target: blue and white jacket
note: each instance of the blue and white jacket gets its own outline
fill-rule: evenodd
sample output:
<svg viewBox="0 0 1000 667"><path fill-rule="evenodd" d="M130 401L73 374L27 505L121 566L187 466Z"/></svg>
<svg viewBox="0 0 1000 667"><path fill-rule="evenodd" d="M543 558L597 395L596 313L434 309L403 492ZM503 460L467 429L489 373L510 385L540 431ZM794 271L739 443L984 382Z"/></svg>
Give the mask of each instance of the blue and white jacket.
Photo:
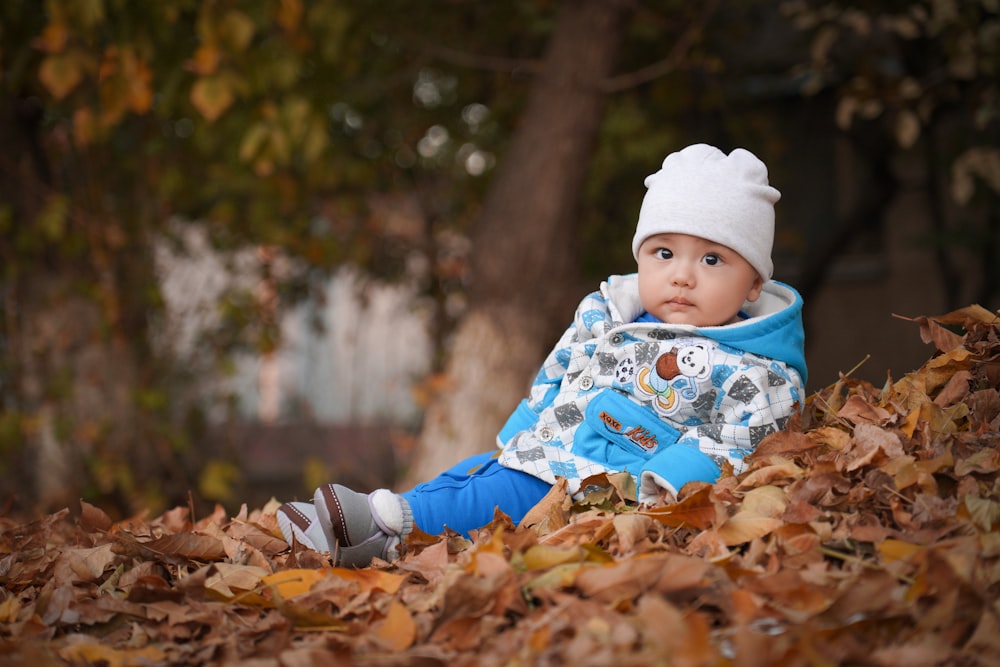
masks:
<svg viewBox="0 0 1000 667"><path fill-rule="evenodd" d="M662 487L675 494L689 481L715 482L725 461L739 473L747 467L743 459L769 434L782 428L803 403L806 375L801 297L793 288L775 281L766 282L758 300L744 305L745 320L724 326L700 327L634 321L644 312L639 301L637 274L611 277L579 304L573 322L543 364L526 399L521 402L498 435L501 464L553 483L560 477L568 479L570 493L578 494L583 480L596 473L627 471L637 479L639 502L653 502Z"/></svg>

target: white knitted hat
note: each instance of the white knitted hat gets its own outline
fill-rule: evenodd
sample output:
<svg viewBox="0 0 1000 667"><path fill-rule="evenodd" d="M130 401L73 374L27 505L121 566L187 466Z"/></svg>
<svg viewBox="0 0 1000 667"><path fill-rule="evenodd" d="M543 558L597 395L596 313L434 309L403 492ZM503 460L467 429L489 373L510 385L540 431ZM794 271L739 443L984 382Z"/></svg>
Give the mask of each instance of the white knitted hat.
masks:
<svg viewBox="0 0 1000 667"><path fill-rule="evenodd" d="M637 257L640 244L650 236L663 233L682 233L701 237L726 246L736 251L754 267L766 282L774 272L771 256L774 233L774 205L780 198L780 193L768 184L767 168L756 156L744 149L735 149L728 156L717 148L703 144L695 144L667 156L660 170L644 179L647 190L640 210L636 232L632 242L633 255Z"/></svg>

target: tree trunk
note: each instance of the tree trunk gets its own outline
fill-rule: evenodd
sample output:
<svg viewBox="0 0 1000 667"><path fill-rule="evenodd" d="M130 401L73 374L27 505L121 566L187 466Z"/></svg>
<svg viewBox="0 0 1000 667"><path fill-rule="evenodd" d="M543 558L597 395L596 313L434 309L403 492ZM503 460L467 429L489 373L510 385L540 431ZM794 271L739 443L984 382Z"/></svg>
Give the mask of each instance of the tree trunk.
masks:
<svg viewBox="0 0 1000 667"><path fill-rule="evenodd" d="M471 309L458 326L446 369L447 387L428 409L406 486L430 479L463 458L495 448L497 432L527 390L537 368L568 321L581 295L572 292L578 270L576 224L580 198L604 113L605 97L599 84L611 74L629 5L618 0L587 0L562 3L538 78L534 83L524 114L490 186L473 238L473 283L470 295Z"/></svg>
<svg viewBox="0 0 1000 667"><path fill-rule="evenodd" d="M13 503L23 510L50 511L78 504L80 499L112 501L121 512L137 512L173 470L164 464L156 443L140 439L137 401L141 365L136 351L147 332L122 321L131 311L122 301L122 278L115 273L130 265L148 273L150 265L136 249L114 255L115 264L96 269L93 254L97 249L89 246L90 255L75 248L68 235L107 217L89 215L68 195L69 208L58 234L28 227L37 223L47 202L60 193L39 137L40 111L24 100L6 99L0 105L0 143L8 149L0 159L0 195L15 223L0 236L0 291L3 328L0 339L0 420L8 427L0 434L2 503ZM138 279L133 269L130 277L134 284L147 284Z"/></svg>

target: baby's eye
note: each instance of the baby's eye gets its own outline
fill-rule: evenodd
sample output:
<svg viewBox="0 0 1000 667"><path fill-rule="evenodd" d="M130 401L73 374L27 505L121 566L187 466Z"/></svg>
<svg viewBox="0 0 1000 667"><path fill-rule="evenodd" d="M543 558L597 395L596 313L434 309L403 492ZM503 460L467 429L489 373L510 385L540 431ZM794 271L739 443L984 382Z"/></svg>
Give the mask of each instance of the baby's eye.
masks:
<svg viewBox="0 0 1000 667"><path fill-rule="evenodd" d="M672 251L666 248L658 248L654 253L657 258L664 260L672 258L673 254Z"/></svg>
<svg viewBox="0 0 1000 667"><path fill-rule="evenodd" d="M722 258L717 254L713 253L709 253L704 256L703 260L706 264L710 266L714 266L722 263Z"/></svg>

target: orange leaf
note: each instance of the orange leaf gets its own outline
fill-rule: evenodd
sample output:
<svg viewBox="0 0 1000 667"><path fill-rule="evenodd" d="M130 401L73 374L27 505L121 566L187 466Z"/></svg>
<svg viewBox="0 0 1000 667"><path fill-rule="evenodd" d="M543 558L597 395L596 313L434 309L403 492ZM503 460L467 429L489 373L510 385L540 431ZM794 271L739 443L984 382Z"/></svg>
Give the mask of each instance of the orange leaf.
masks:
<svg viewBox="0 0 1000 667"><path fill-rule="evenodd" d="M366 592L377 589L390 594L396 593L407 578L407 575L372 569L357 569L336 567L320 570L321 573L327 576L334 576L341 579L357 583L362 590Z"/></svg>
<svg viewBox="0 0 1000 667"><path fill-rule="evenodd" d="M221 52L216 44L209 42L205 42L200 45L192 58L185 63L185 68L201 76L206 76L215 73L221 60Z"/></svg>
<svg viewBox="0 0 1000 667"><path fill-rule="evenodd" d="M263 584L270 587L278 598L286 600L308 592L316 582L323 576L320 570L302 568L279 571L262 579Z"/></svg>
<svg viewBox="0 0 1000 667"><path fill-rule="evenodd" d="M707 528L715 523L719 522L720 516L724 516L724 510L716 506L716 502L711 495L711 487L705 487L680 502L639 512L665 525L676 527L687 526L702 530Z"/></svg>
<svg viewBox="0 0 1000 667"><path fill-rule="evenodd" d="M416 625L408 609L397 600L393 601L385 618L375 631L375 636L392 650L401 651L412 645L416 637Z"/></svg>
<svg viewBox="0 0 1000 667"><path fill-rule="evenodd" d="M69 40L70 31L66 23L55 21L47 24L40 35L31 44L36 48L47 53L58 53L64 50Z"/></svg>
<svg viewBox="0 0 1000 667"><path fill-rule="evenodd" d="M59 650L59 656L70 664L105 664L111 667L123 667L127 665L156 664L164 662L166 657L162 649L152 646L141 648L120 650L91 641L80 641Z"/></svg>

